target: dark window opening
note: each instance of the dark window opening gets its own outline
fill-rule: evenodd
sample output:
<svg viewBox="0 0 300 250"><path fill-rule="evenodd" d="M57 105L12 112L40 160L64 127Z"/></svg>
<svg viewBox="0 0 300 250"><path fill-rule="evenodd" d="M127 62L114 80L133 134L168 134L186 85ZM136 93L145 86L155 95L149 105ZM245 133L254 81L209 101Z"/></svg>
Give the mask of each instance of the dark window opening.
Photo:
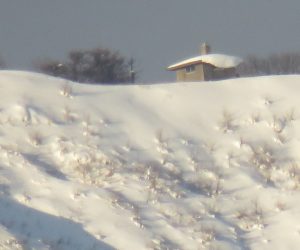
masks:
<svg viewBox="0 0 300 250"><path fill-rule="evenodd" d="M191 65L186 67L186 71L187 73L191 73L191 72L195 71L195 65Z"/></svg>

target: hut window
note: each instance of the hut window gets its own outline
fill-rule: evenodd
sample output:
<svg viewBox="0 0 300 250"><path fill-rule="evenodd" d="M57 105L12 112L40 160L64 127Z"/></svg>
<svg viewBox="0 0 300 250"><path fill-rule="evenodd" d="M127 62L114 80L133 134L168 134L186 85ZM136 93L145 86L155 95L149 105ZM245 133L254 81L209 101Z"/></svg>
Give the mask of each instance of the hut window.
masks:
<svg viewBox="0 0 300 250"><path fill-rule="evenodd" d="M186 67L186 72L189 73L195 71L195 65L191 65Z"/></svg>

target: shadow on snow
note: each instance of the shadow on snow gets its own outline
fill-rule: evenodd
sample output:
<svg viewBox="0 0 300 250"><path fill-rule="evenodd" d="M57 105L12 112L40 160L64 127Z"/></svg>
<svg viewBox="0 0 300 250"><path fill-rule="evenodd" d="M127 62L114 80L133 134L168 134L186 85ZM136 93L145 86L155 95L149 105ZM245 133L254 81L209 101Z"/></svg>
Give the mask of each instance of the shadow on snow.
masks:
<svg viewBox="0 0 300 250"><path fill-rule="evenodd" d="M34 246L38 248L45 245L53 249L76 250L86 249L87 250L112 250L114 248L103 242L97 239L86 231L84 229L81 224L76 223L71 220L61 217L54 216L23 205L10 198L4 197L0 197L0 224L9 232L15 236L17 240L21 242L25 247L30 249Z"/></svg>

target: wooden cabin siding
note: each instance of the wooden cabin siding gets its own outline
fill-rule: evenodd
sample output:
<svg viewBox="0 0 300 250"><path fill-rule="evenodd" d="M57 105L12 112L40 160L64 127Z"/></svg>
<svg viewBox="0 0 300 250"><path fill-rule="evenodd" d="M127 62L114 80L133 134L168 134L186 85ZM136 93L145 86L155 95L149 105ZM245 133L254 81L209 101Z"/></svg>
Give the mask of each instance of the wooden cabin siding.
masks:
<svg viewBox="0 0 300 250"><path fill-rule="evenodd" d="M193 81L204 81L204 75L203 64L197 64L199 65L195 65L195 70L192 72L187 72L186 69L187 68L183 68L176 70L176 78L178 82Z"/></svg>
<svg viewBox="0 0 300 250"><path fill-rule="evenodd" d="M215 79L214 73L214 69L215 67L209 64L203 64L203 69L204 75L203 80L206 81L212 80Z"/></svg>
<svg viewBox="0 0 300 250"><path fill-rule="evenodd" d="M242 62L242 59L234 56L230 56L221 54L211 54L211 48L207 43L203 43L200 48L200 56L196 56L171 65L167 69L172 71L176 71L176 78L177 82L206 81L218 80L232 78L237 77L236 71L236 67Z"/></svg>
<svg viewBox="0 0 300 250"><path fill-rule="evenodd" d="M219 80L223 79L227 79L236 77L236 72L235 68L215 68L214 71L214 79Z"/></svg>
<svg viewBox="0 0 300 250"><path fill-rule="evenodd" d="M181 82L194 81L194 82L201 81L209 81L225 79L237 77L236 68L243 60L237 57L220 54L210 54L211 50L209 44L203 43L200 49L201 55L186 59L180 62L178 62L167 67L167 70L174 71L176 72L176 78L177 82Z"/></svg>
<svg viewBox="0 0 300 250"><path fill-rule="evenodd" d="M195 65L195 70L192 72L187 72L186 68L177 69L176 72L176 78L177 82L201 81L220 80L225 79L232 78L236 77L236 72L235 68L218 68L212 65L208 64L199 64Z"/></svg>

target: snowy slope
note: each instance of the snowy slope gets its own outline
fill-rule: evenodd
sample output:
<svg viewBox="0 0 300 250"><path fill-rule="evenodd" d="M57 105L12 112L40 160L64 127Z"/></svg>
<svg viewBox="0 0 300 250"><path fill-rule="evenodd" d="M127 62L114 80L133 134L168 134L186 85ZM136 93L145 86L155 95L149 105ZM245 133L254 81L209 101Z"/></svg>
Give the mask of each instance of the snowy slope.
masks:
<svg viewBox="0 0 300 250"><path fill-rule="evenodd" d="M84 85L29 72L1 71L0 79L0 249L279 249L297 249L300 244L300 145L300 76L280 76L240 79L215 82L119 86Z"/></svg>

